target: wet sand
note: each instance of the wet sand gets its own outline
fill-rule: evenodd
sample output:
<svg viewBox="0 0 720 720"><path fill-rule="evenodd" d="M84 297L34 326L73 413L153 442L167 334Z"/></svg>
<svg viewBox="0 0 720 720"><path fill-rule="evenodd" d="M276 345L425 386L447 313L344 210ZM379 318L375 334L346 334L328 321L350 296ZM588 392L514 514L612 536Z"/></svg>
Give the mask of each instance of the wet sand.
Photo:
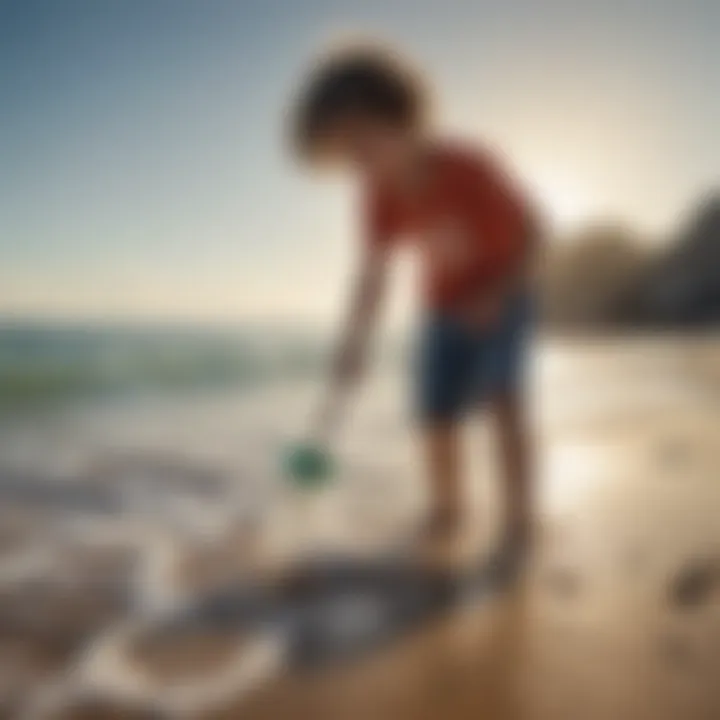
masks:
<svg viewBox="0 0 720 720"><path fill-rule="evenodd" d="M374 652L314 673L272 672L258 687L214 697L212 707L191 716L208 719L293 717L317 720L458 718L490 717L494 720L696 720L720 717L720 490L719 343L655 340L648 343L558 346L545 356L539 369L536 409L542 471L538 540L527 578L510 593L466 607ZM4 524L0 581L0 692L7 717L17 716L24 700L48 683L63 681L81 662L89 643L112 628L211 592L305 547L374 548L389 540L423 503L412 458L412 439L398 409L399 393L374 391L363 401L343 449L347 473L313 526L289 523L269 470L270 443L295 431L309 395L233 400L154 408L136 416L127 408L76 418L77 435L53 447L64 449L62 479L46 480L49 492L18 493L16 482L5 506L23 520ZM160 684L189 685L207 675L220 675L229 658L242 654L243 638L219 634L216 629L165 634L148 631L133 660ZM487 548L496 534L497 500L482 427L467 434L474 481L469 491L478 545ZM138 708L119 697L60 703L46 717L73 718L153 717L154 708ZM248 520L259 517L272 540L270 549ZM6 560L24 553L29 560L12 567ZM33 437L28 447L52 447ZM25 470L41 479L41 468Z"/></svg>

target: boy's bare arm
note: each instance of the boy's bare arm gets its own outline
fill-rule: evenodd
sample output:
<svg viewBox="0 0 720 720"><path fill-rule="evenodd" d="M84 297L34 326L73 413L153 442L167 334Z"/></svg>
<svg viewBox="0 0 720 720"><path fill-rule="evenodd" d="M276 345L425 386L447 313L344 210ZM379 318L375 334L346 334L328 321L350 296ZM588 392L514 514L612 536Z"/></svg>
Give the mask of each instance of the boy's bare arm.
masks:
<svg viewBox="0 0 720 720"><path fill-rule="evenodd" d="M384 294L387 260L387 253L381 248L370 248L365 251L352 292L349 313L341 337L335 361L333 377L336 384L345 386L357 381L362 371L370 337L374 328L382 298Z"/></svg>

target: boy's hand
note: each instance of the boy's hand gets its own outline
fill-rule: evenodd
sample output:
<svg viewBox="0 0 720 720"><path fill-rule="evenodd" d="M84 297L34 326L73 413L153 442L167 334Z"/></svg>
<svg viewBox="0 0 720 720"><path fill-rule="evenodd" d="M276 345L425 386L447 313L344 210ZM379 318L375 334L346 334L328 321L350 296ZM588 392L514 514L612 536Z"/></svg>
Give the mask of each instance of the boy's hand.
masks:
<svg viewBox="0 0 720 720"><path fill-rule="evenodd" d="M334 367L334 377L339 384L344 386L354 384L359 378L362 372L364 363L364 354L357 343L351 342L342 347L335 360Z"/></svg>

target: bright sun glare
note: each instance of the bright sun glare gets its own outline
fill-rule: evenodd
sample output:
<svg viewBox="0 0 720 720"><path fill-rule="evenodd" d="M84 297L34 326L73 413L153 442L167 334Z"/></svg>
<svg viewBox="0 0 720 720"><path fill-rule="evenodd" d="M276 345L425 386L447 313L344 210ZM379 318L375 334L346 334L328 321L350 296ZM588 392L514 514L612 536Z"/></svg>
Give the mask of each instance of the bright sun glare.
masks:
<svg viewBox="0 0 720 720"><path fill-rule="evenodd" d="M574 183L557 178L543 177L538 180L538 194L556 224L563 230L577 225L587 218L591 208L587 195Z"/></svg>

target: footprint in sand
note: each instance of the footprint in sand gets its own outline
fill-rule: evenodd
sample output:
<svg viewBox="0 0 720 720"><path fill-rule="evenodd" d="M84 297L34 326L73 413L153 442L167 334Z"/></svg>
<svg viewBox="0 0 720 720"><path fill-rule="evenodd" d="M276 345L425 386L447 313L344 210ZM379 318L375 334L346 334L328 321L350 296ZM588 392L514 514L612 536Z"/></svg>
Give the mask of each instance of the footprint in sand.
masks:
<svg viewBox="0 0 720 720"><path fill-rule="evenodd" d="M720 588L720 558L708 558L704 559L695 559L690 561L678 571L671 581L668 590L668 601L673 608L680 611L692 610L704 604L715 591Z"/></svg>

